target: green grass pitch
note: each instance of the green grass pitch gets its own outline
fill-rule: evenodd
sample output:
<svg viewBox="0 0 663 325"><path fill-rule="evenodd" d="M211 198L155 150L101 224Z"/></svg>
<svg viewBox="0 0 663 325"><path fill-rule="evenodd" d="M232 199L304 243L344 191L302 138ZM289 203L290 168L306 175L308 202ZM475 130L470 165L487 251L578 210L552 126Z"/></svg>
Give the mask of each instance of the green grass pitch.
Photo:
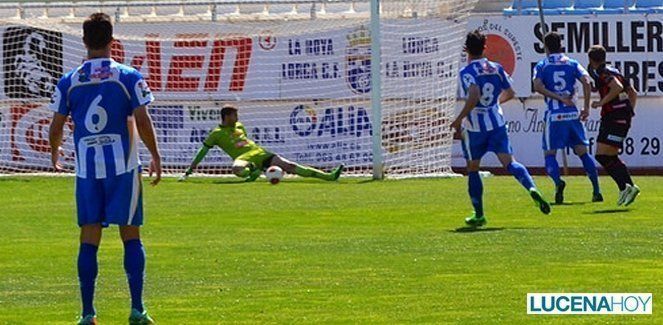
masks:
<svg viewBox="0 0 663 325"><path fill-rule="evenodd" d="M635 178L643 192L632 208L616 208L616 188L609 178L601 177L606 203L590 204L590 183L583 177L568 177L567 198L572 204L554 207L550 217L539 213L524 190L510 177L484 178L486 212L489 222L485 231L469 232L457 231L471 210L466 191L466 179L426 179L376 182L346 178L337 183L289 179L274 187L263 180L247 185L232 179L195 179L183 184L168 179L154 189L145 185L146 224L142 232L148 255L145 296L147 307L159 324L269 323L349 323L456 322L482 324L547 323L663 323L663 243L663 177ZM78 229L75 223L72 178L0 178L0 324L63 324L75 322L79 311L79 297L75 263L78 246ZM654 314L642 316L537 316L525 314L527 292L653 292ZM96 306L101 324L125 324L129 311L128 291L122 265L122 247L115 227L105 230L100 251L100 273L97 283ZM547 197L553 196L549 179L536 177Z"/></svg>

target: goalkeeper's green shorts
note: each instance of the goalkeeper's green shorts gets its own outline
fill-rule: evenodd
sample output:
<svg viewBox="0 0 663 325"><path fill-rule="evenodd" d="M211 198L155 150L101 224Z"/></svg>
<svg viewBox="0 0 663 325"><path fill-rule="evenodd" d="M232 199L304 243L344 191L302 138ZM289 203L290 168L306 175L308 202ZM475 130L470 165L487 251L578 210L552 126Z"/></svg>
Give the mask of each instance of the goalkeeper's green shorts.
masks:
<svg viewBox="0 0 663 325"><path fill-rule="evenodd" d="M259 148L247 152L237 157L234 161L245 161L253 164L257 168L261 170L267 169L271 164L272 159L276 156L272 153L265 150L261 148Z"/></svg>

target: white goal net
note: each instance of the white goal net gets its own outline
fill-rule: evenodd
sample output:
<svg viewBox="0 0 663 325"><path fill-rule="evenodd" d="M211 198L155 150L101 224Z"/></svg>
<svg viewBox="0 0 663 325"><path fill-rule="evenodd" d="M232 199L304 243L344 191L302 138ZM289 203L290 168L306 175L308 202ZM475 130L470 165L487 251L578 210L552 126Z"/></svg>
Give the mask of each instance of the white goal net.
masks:
<svg viewBox="0 0 663 325"><path fill-rule="evenodd" d="M375 166L387 177L443 176L450 174L452 136L448 128L456 104L457 78L466 20L476 1L468 0L380 0L379 38L380 54L371 53L372 34L370 1L333 1L197 2L190 6L156 2L152 4L86 7L21 7L16 17L0 19L0 174L50 172L48 132L51 115L47 108L54 86L62 74L80 65L87 55L81 40L81 23L87 14L101 10L115 17L113 57L118 62L133 66L143 74L156 98L150 109L157 131L165 173L183 173L209 131L219 123L221 106L230 103L236 105L250 137L269 150L291 160L324 169L344 163L350 174L371 175ZM218 149L213 149L200 166L198 173L213 175L228 174L232 161ZM71 130L69 123L65 133L63 162L72 170L75 166ZM380 59L380 78L371 77L371 61ZM372 100L372 91L380 95L376 106ZM142 150L143 163L148 163L147 152ZM373 83L379 79L379 90Z"/></svg>

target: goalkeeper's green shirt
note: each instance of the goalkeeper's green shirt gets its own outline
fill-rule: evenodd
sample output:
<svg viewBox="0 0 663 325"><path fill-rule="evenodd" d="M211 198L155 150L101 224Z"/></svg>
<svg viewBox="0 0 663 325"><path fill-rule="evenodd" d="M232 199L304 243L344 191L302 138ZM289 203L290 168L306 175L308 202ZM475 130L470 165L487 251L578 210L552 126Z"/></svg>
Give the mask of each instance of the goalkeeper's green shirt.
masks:
<svg viewBox="0 0 663 325"><path fill-rule="evenodd" d="M261 147L247 137L247 133L245 128L242 123L236 122L235 126L228 126L218 125L208 136L204 141L203 144L208 147L218 146L234 160L241 155L253 150L258 150L262 151Z"/></svg>

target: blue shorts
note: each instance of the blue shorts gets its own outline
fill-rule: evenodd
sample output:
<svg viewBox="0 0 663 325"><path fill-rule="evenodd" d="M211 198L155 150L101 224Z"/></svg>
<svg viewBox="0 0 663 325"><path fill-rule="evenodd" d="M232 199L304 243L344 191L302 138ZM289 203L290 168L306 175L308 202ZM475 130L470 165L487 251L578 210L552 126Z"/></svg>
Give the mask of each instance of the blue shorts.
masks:
<svg viewBox="0 0 663 325"><path fill-rule="evenodd" d="M502 126L502 127L485 132L473 132L464 130L463 133L462 148L464 155L467 160L479 160L489 151L493 152L497 154L503 153L512 154L512 149L508 138L506 126Z"/></svg>
<svg viewBox="0 0 663 325"><path fill-rule="evenodd" d="M104 179L93 179L76 177L76 194L78 226L101 223L104 227L110 224L140 226L143 222L142 195L142 188L140 174L140 168L137 168L132 171L116 176L109 176Z"/></svg>
<svg viewBox="0 0 663 325"><path fill-rule="evenodd" d="M580 120L556 121L551 122L548 118L544 124L543 139L543 143L542 147L544 151L562 149L569 147L573 147L577 145L584 145L588 147L589 143L586 137L585 127Z"/></svg>

